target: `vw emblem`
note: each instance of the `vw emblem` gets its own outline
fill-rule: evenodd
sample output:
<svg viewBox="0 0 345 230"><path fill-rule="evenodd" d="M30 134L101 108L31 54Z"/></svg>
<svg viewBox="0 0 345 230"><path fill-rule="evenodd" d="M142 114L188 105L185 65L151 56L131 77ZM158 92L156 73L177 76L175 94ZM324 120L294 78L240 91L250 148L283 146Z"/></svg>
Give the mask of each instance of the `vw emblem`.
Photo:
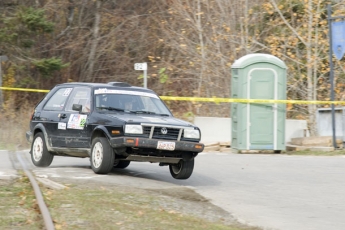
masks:
<svg viewBox="0 0 345 230"><path fill-rule="evenodd" d="M165 134L169 133L168 132L167 128L163 127L161 130L161 133L165 135Z"/></svg>

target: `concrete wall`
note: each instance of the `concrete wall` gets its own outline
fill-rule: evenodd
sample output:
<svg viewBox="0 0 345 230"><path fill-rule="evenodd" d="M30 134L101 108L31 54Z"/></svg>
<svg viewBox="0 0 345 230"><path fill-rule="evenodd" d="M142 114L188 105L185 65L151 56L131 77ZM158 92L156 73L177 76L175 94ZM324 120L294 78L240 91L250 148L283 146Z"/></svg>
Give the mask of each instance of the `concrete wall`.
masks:
<svg viewBox="0 0 345 230"><path fill-rule="evenodd" d="M194 124L200 128L201 132L201 142L226 142L231 141L231 118L209 117L195 117L194 120Z"/></svg>
<svg viewBox="0 0 345 230"><path fill-rule="evenodd" d="M332 128L332 113L331 108L319 108L316 115L318 132L319 136L331 136L333 135ZM344 131L345 129L345 123L344 125L345 117L345 110L344 106L339 108L335 108L335 125L336 137L345 141Z"/></svg>
<svg viewBox="0 0 345 230"><path fill-rule="evenodd" d="M201 129L201 142L205 143L214 142L227 142L231 141L231 118L209 117L195 117L193 123ZM287 119L286 122L285 135L285 139L286 143L290 142L291 138L308 136L307 129L307 122L304 120L295 120Z"/></svg>

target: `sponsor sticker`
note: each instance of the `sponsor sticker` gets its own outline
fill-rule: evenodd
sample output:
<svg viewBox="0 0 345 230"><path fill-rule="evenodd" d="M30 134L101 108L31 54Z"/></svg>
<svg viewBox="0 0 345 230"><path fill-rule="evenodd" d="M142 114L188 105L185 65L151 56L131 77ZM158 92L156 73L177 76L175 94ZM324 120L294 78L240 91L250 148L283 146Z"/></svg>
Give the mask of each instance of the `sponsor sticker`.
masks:
<svg viewBox="0 0 345 230"><path fill-rule="evenodd" d="M66 130L66 123L59 122L58 125L58 129L65 130Z"/></svg>
<svg viewBox="0 0 345 230"><path fill-rule="evenodd" d="M80 130L84 129L85 123L86 123L87 115L77 114L71 114L71 115L68 122L67 127L69 129L80 129Z"/></svg>
<svg viewBox="0 0 345 230"><path fill-rule="evenodd" d="M65 97L69 96L69 95L72 90L72 88L66 88L62 96L67 96Z"/></svg>

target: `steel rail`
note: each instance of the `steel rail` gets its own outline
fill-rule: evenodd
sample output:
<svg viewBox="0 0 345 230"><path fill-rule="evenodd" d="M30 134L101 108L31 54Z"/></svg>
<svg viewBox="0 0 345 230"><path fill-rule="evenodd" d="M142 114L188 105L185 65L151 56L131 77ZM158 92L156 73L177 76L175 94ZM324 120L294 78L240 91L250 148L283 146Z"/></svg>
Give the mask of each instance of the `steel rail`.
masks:
<svg viewBox="0 0 345 230"><path fill-rule="evenodd" d="M44 221L45 227L48 230L54 230L55 228L54 224L49 211L44 201L44 199L40 189L34 177L31 173L32 172L28 171L26 165L20 155L19 155L17 151L16 154L18 160L22 167L24 172L29 179L32 186L33 187L36 198L40 211L41 214Z"/></svg>

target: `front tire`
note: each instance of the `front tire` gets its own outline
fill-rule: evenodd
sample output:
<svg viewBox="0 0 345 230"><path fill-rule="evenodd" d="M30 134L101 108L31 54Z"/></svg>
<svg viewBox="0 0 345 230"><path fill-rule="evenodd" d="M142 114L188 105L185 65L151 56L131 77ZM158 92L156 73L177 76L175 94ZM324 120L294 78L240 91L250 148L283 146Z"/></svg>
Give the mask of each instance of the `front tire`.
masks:
<svg viewBox="0 0 345 230"><path fill-rule="evenodd" d="M38 132L34 137L31 148L31 158L34 165L38 167L48 167L52 163L54 156L54 155L49 152L48 152L44 136L42 132Z"/></svg>
<svg viewBox="0 0 345 230"><path fill-rule="evenodd" d="M91 166L93 171L97 174L106 174L110 172L114 165L115 155L106 137L97 137L92 141L91 156Z"/></svg>
<svg viewBox="0 0 345 230"><path fill-rule="evenodd" d="M188 179L191 175L193 171L194 167L194 158L192 159L187 161L181 160L180 161L178 164L170 164L169 167L170 172L173 178L178 179Z"/></svg>

